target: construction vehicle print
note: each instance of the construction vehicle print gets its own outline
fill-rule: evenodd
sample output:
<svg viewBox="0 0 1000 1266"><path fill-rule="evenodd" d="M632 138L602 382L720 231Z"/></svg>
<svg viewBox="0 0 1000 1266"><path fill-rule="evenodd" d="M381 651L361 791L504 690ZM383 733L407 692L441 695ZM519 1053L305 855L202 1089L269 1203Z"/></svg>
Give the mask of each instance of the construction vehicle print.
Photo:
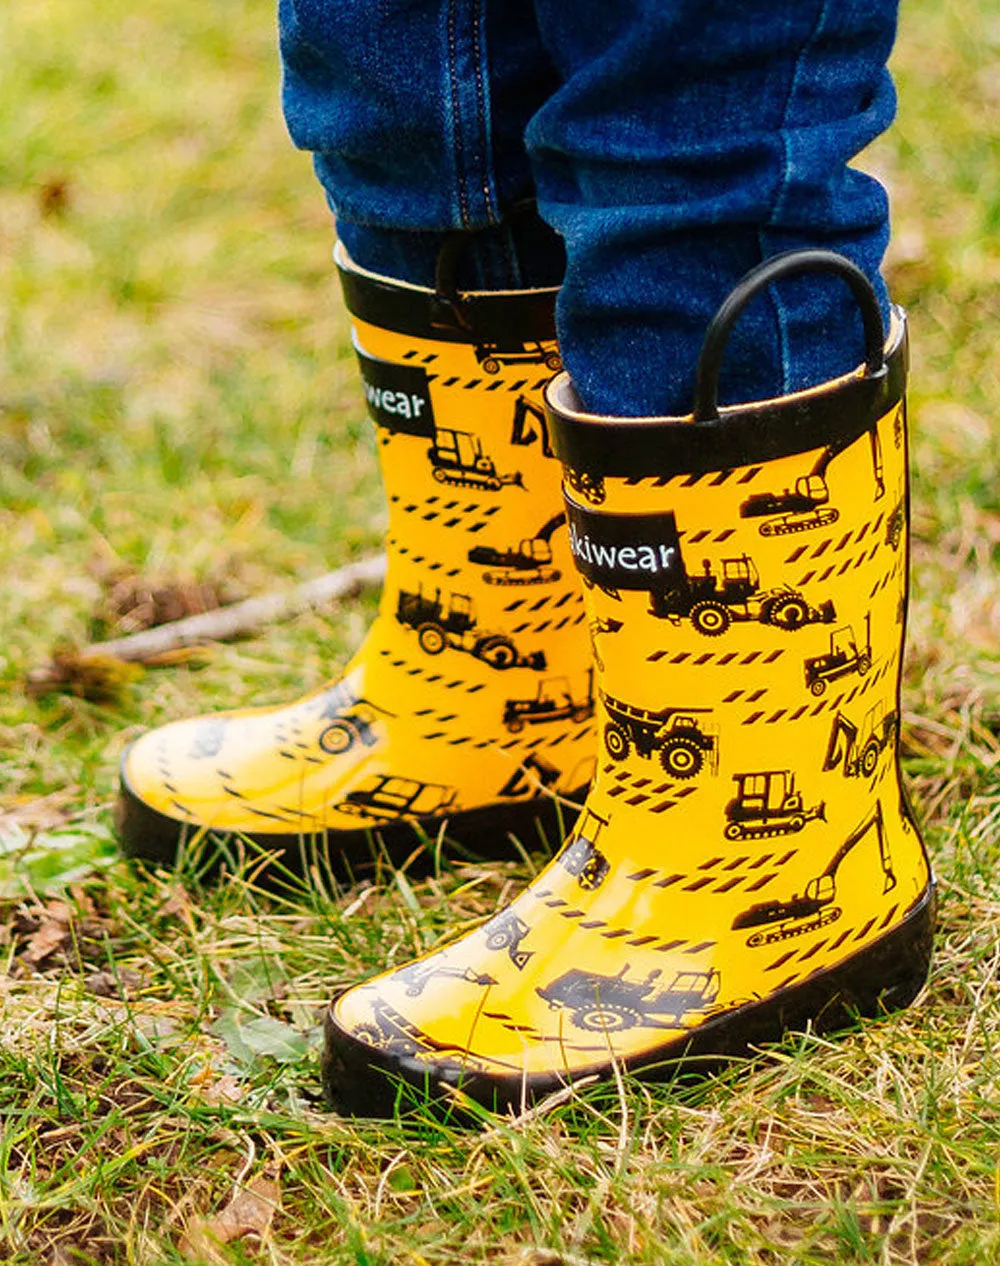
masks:
<svg viewBox="0 0 1000 1266"><path fill-rule="evenodd" d="M497 569L484 572L483 579L487 584L502 586L528 585L554 582L560 579L561 572L551 565L553 560L551 541L552 534L565 523L565 514L559 513L548 520L534 537L522 539L517 545L505 550L479 545L467 552L470 563Z"/></svg>
<svg viewBox="0 0 1000 1266"><path fill-rule="evenodd" d="M865 614L866 637L864 645L859 645L852 626L846 625L832 631L830 637L830 649L828 653L806 659L804 663L805 682L812 694L818 697L824 693L829 682L854 673L864 677L872 667L870 613Z"/></svg>
<svg viewBox="0 0 1000 1266"><path fill-rule="evenodd" d="M396 975L403 982L407 997L416 997L422 994L427 983L434 978L443 978L459 980L482 987L494 985L498 982L489 975L476 973L471 970L445 965L436 965L433 959L429 962L418 960L397 971Z"/></svg>
<svg viewBox="0 0 1000 1266"><path fill-rule="evenodd" d="M602 671L606 668L601 653L597 635L611 634L619 632L624 626L623 622L613 617L596 617L589 622L589 629L594 659L597 668Z"/></svg>
<svg viewBox="0 0 1000 1266"><path fill-rule="evenodd" d="M830 463L854 440L843 440L826 446L809 472L796 480L794 488L778 493L766 492L752 495L739 506L742 518L766 518L759 528L760 535L767 537L779 536L829 526L839 520L839 511L830 505L826 474ZM869 430L876 501L885 493L881 449L876 428Z"/></svg>
<svg viewBox="0 0 1000 1266"><path fill-rule="evenodd" d="M574 723L581 724L593 717L594 707L593 669L589 669L587 677L588 684L586 694L578 698L574 698L568 677L548 677L539 682L536 697L528 699L508 699L505 703L502 721L508 731L513 734L521 732L525 725L534 725L562 720L570 720Z"/></svg>
<svg viewBox="0 0 1000 1266"><path fill-rule="evenodd" d="M515 402L510 443L514 446L521 447L531 446L540 437L543 456L554 457L549 435L547 419L544 410L530 401L527 397L520 394ZM532 422L537 425L537 432L532 425Z"/></svg>
<svg viewBox="0 0 1000 1266"><path fill-rule="evenodd" d="M794 774L786 770L734 774L733 778L737 785L736 795L725 807L727 822L724 833L728 840L755 839L800 832L810 820L825 820L825 802L805 810L801 793L796 790Z"/></svg>
<svg viewBox="0 0 1000 1266"><path fill-rule="evenodd" d="M372 1004L372 1020L359 1025L351 1032L354 1037L372 1048L400 1055L412 1055L420 1053L457 1051L459 1046L442 1043L422 1032L419 1028L383 999L377 997ZM468 1065L475 1066L475 1061L467 1061Z"/></svg>
<svg viewBox="0 0 1000 1266"><path fill-rule="evenodd" d="M521 472L499 475L492 459L484 452L481 439L473 433L445 428L435 429L434 440L428 452L434 480L451 486L497 491L507 486L524 487Z"/></svg>
<svg viewBox="0 0 1000 1266"><path fill-rule="evenodd" d="M884 541L893 551L898 550L902 537L905 520L905 512L904 503L902 498L894 508L886 522Z"/></svg>
<svg viewBox="0 0 1000 1266"><path fill-rule="evenodd" d="M544 652L539 651L523 656L507 634L484 633L477 629L472 600L466 595L451 593L445 602L441 589L435 589L433 597L426 596L419 587L417 592L400 590L397 601L396 618L399 623L416 630L421 648L426 654L436 656L449 648L469 653L498 671L514 667L527 667L543 672L547 665Z"/></svg>
<svg viewBox="0 0 1000 1266"><path fill-rule="evenodd" d="M578 969L571 970L544 988L537 988L536 993L554 1010L568 1008L572 1025L589 1032L619 1032L637 1027L678 1028L688 1013L703 1010L714 1003L719 994L720 978L718 970L678 972L664 989L658 986L662 970L654 969L643 979L629 980L625 977L630 965L626 963L615 976L605 976Z"/></svg>
<svg viewBox="0 0 1000 1266"><path fill-rule="evenodd" d="M456 790L452 787L389 775L373 775L347 793L346 797L334 806L339 812L388 820L442 814L456 808Z"/></svg>
<svg viewBox="0 0 1000 1266"><path fill-rule="evenodd" d="M562 370L562 360L556 348L537 341L522 342L518 340L501 341L476 344L473 350L477 361L486 373L492 375L498 373L502 365L529 363L544 364L553 374Z"/></svg>
<svg viewBox="0 0 1000 1266"><path fill-rule="evenodd" d="M318 741L320 748L329 755L340 755L350 751L357 742L366 747L373 747L379 739L374 728L376 720L384 717L391 718L394 714L360 697L341 712L334 713L333 719L319 732Z"/></svg>
<svg viewBox="0 0 1000 1266"><path fill-rule="evenodd" d="M571 876L576 878L578 886L587 891L594 891L602 885L610 870L610 865L606 857L597 846L597 841L608 822L589 809L584 809L573 833L555 859Z"/></svg>
<svg viewBox="0 0 1000 1266"><path fill-rule="evenodd" d="M508 909L489 921L482 929L486 938L486 948L491 951L506 951L509 959L518 971L523 970L534 951L523 951L519 949L520 944L530 931L529 925L517 916L512 910Z"/></svg>
<svg viewBox="0 0 1000 1266"><path fill-rule="evenodd" d="M604 745L609 756L616 761L626 760L633 747L638 756L648 760L657 751L663 771L676 780L686 780L699 774L708 759L713 773L717 767L717 738L700 724L697 716L712 711L706 708L687 708L667 707L654 711L630 704L602 692L601 698L609 718L604 727Z"/></svg>
<svg viewBox="0 0 1000 1266"><path fill-rule="evenodd" d="M497 794L502 797L512 797L524 795L535 795L556 783L560 776L560 769L535 752L531 752L513 772Z"/></svg>
<svg viewBox="0 0 1000 1266"><path fill-rule="evenodd" d="M892 746L897 730L898 722L896 711L883 701L877 701L867 712L859 728L839 711L834 717L823 770L828 771L840 767L845 777L870 777L875 773L881 753Z"/></svg>
<svg viewBox="0 0 1000 1266"><path fill-rule="evenodd" d="M599 505L606 500L606 492L603 476L595 475L588 471L580 470L570 467L564 467L565 478L571 489L581 495L592 504Z"/></svg>
<svg viewBox="0 0 1000 1266"><path fill-rule="evenodd" d="M877 802L874 810L839 847L822 873L809 881L803 894L794 894L788 901L767 901L754 905L737 915L732 924L734 930L757 928L767 929L750 934L746 942L749 947L757 947L776 943L815 931L836 921L842 916L842 910L834 904L837 892L836 877L841 863L860 843L873 834L878 846L883 879L883 896L895 888L897 881L893 869L885 831L881 803Z"/></svg>
<svg viewBox="0 0 1000 1266"><path fill-rule="evenodd" d="M787 631L794 631L812 623L830 623L836 618L832 602L826 601L816 609L799 593L787 586L762 590L756 567L747 555L721 560L721 576L713 574L709 560L703 560L703 574L691 576L680 559L682 573L677 583L667 590L650 592L650 614L676 622L687 616L695 628L706 637L719 637L735 622L755 621Z"/></svg>

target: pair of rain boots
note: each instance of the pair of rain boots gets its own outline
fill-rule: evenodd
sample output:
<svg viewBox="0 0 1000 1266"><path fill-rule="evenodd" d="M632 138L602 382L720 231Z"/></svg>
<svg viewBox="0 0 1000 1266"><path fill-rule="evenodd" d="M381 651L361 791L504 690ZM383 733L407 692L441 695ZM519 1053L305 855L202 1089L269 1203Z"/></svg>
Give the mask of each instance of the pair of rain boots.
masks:
<svg viewBox="0 0 1000 1266"><path fill-rule="evenodd" d="M898 310L887 333L868 281L846 261L824 252L799 252L766 262L739 285L710 326L698 370L694 418L609 419L582 413L565 374L544 385L554 363L550 293L446 296L376 278L341 260L341 271L390 501L389 570L379 618L343 680L290 707L177 723L143 737L124 756L122 818L126 846L138 856L167 857L185 831L239 836L288 852L321 849L337 870L359 871L382 855L395 861L444 835L495 856L513 832L529 845L583 809L555 858L509 907L445 947L339 994L327 1014L323 1082L333 1104L355 1115L387 1115L412 1099L453 1105L465 1095L491 1108L517 1108L572 1081L622 1068L657 1075L687 1060L732 1055L806 1025L831 1028L849 1016L907 1005L927 976L934 892L926 855L905 800L897 762L900 669L907 583L906 331ZM867 362L857 372L793 396L719 410L715 401L719 366L731 328L752 296L782 276L823 269L851 285L864 317Z"/></svg>

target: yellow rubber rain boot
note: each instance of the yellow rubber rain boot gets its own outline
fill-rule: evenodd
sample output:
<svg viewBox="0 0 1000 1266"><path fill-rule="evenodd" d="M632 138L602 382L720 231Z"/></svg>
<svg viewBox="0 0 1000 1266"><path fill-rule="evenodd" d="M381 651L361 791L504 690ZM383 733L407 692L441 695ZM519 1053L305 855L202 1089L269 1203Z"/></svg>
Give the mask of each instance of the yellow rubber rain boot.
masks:
<svg viewBox="0 0 1000 1266"><path fill-rule="evenodd" d="M342 677L289 706L238 710L171 723L142 736L123 755L118 828L128 854L171 862L182 837L242 838L284 854L286 863L318 855L338 874L362 875L378 856L398 862L443 832L481 857L511 853L510 833L530 848L555 838L576 813L561 797L582 801L594 772L594 685L582 594L573 566L561 493L561 466L552 453L540 393L560 364L554 341L554 290L458 294L450 282L455 252L444 252L437 291L401 284L358 268L337 252L369 412L374 420L389 507L388 570L378 618Z"/></svg>
<svg viewBox="0 0 1000 1266"><path fill-rule="evenodd" d="M925 852L906 804L896 760L906 584L905 318L896 310L886 340L877 301L862 273L829 252L799 252L770 261L747 276L714 319L700 360L695 417L612 419L583 414L564 374L547 391L554 445L566 467L565 494L575 561L588 588L587 613L601 659L598 690L601 757L595 784L567 845L523 894L485 925L424 958L348 990L332 1002L326 1022L325 1086L332 1103L358 1115L390 1113L400 1093L448 1101L454 1087L490 1107L517 1107L576 1078L610 1075L613 1059L631 1071L662 1072L686 1057L731 1054L805 1024L832 1027L848 1015L907 1005L926 978L933 921L933 889ZM817 269L836 273L852 285L865 317L867 364L855 373L793 396L717 410L716 385L720 356L733 323L749 299L775 278Z"/></svg>

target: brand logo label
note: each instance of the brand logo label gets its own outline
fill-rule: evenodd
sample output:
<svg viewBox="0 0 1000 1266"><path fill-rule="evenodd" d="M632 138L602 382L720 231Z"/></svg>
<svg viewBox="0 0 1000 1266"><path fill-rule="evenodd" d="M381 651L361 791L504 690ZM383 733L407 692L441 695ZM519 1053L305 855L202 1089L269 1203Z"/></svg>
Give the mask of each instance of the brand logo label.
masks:
<svg viewBox="0 0 1000 1266"><path fill-rule="evenodd" d="M434 418L427 373L421 366L395 363L371 357L355 345L361 372L365 397L369 413L377 424L393 432L433 439L435 433Z"/></svg>
<svg viewBox="0 0 1000 1266"><path fill-rule="evenodd" d="M566 498L571 549L579 571L587 580L604 589L649 590L667 588L683 577L683 567L674 513L624 514L595 513Z"/></svg>

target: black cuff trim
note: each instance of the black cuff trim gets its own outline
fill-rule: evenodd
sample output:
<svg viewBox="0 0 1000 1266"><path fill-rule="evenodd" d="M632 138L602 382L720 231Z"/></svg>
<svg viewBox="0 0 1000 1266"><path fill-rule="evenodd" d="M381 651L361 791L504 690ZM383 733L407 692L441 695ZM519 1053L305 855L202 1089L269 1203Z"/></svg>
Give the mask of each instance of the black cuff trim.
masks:
<svg viewBox="0 0 1000 1266"><path fill-rule="evenodd" d="M643 478L705 473L751 465L820 448L835 442L850 443L871 428L904 397L908 353L905 314L896 309L884 369L875 374L856 373L806 391L768 401L723 408L717 420L695 423L690 417L612 418L581 412L569 377L564 373L551 382L545 392L552 441L557 457L574 471L595 478Z"/></svg>
<svg viewBox="0 0 1000 1266"><path fill-rule="evenodd" d="M419 338L478 345L496 353L502 363L505 354L521 359L531 359L532 343L555 341L555 288L516 291L464 292L454 301L430 289L401 282L358 268L338 243L334 256L340 276L346 306L355 318L390 331ZM538 355L539 362L544 362L544 355Z"/></svg>

